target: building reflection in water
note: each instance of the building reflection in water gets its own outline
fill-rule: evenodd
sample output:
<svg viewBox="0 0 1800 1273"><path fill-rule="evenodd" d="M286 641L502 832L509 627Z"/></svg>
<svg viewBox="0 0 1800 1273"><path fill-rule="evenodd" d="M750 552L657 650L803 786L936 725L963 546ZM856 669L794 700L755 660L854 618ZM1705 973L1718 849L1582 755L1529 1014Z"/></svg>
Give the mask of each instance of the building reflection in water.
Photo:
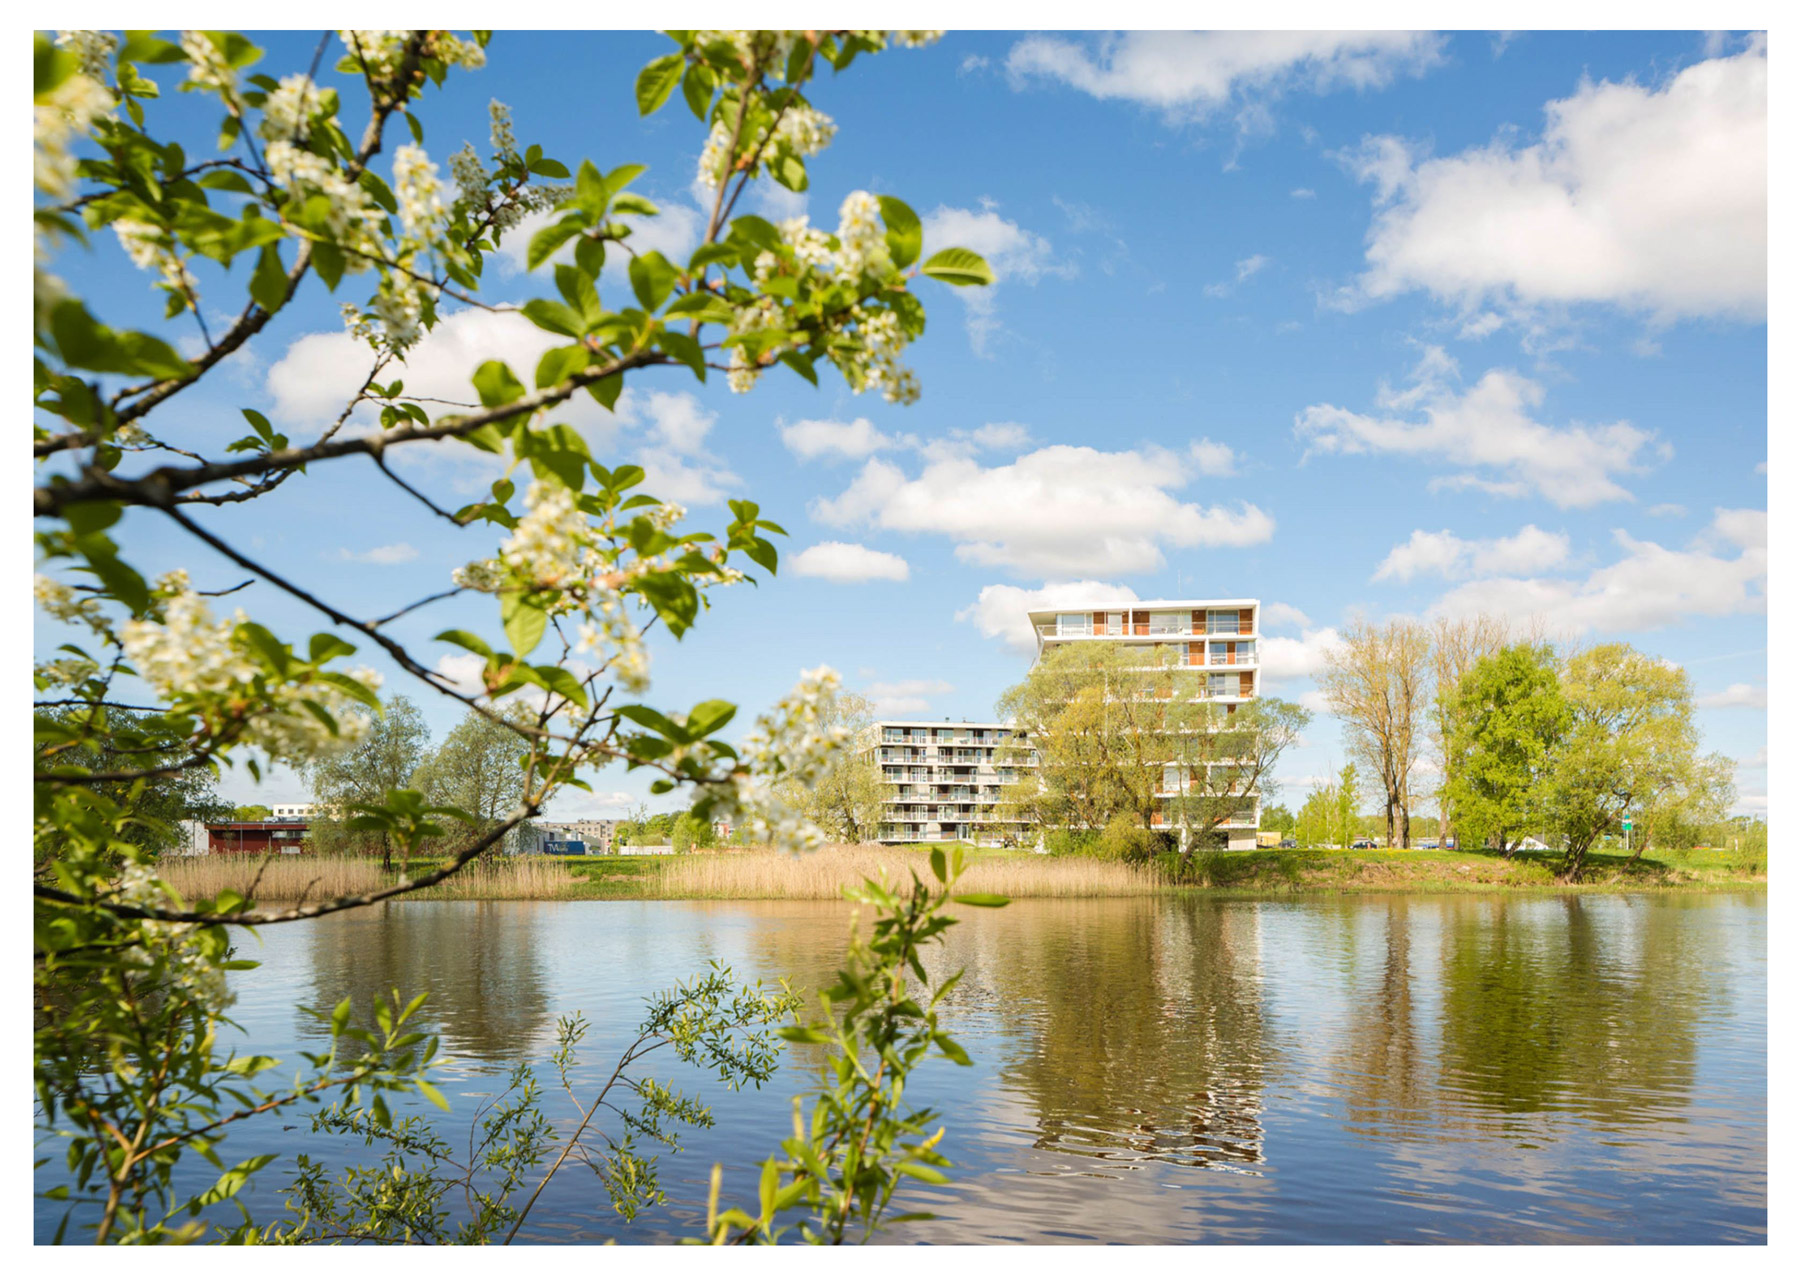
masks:
<svg viewBox="0 0 1800 1273"><path fill-rule="evenodd" d="M1264 1160L1262 1113L1263 1071L1268 1059L1259 1003L1260 941L1256 909L1174 904L1166 898L1017 903L991 922L956 931L967 947L965 986L992 1003L978 1006L1006 1018L1017 1041L1001 1079L1035 1124L1034 1148L1091 1160L1098 1169L1132 1170L1155 1162L1253 1173Z"/></svg>

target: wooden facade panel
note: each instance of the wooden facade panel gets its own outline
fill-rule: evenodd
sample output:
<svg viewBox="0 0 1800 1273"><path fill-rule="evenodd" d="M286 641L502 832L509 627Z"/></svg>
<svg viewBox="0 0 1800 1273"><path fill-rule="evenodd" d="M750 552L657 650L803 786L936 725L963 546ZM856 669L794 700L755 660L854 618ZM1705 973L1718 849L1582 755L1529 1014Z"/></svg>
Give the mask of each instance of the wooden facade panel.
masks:
<svg viewBox="0 0 1800 1273"><path fill-rule="evenodd" d="M1254 609L1250 608L1240 608L1239 613L1239 620L1238 631L1240 635L1251 635L1253 628Z"/></svg>
<svg viewBox="0 0 1800 1273"><path fill-rule="evenodd" d="M1253 672L1246 671L1239 674L1240 686L1240 696L1248 697L1254 694L1254 688L1255 676Z"/></svg>

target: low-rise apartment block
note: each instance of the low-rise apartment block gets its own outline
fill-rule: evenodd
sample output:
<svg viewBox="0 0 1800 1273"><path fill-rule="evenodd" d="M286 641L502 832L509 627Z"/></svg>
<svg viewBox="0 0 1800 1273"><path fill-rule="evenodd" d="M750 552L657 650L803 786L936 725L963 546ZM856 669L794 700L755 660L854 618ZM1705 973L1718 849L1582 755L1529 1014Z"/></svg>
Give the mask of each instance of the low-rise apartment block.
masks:
<svg viewBox="0 0 1800 1273"><path fill-rule="evenodd" d="M879 764L884 785L884 810L879 839L889 844L960 840L982 845L1023 844L1036 839L1035 833L1024 824L1005 821L996 816L1002 788L1015 779L1014 769L996 760L1011 731L998 722L877 721L869 747Z"/></svg>

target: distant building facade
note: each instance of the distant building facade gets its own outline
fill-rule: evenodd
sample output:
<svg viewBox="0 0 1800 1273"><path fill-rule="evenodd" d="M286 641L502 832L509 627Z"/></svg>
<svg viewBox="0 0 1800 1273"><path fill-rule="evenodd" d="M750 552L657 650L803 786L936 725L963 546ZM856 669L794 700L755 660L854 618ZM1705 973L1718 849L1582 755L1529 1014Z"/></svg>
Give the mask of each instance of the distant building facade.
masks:
<svg viewBox="0 0 1800 1273"><path fill-rule="evenodd" d="M883 814L878 839L888 844L962 840L981 845L1019 844L1036 835L1026 824L1001 820L996 814L1002 787L1016 779L1012 767L997 763L996 757L1011 732L999 722L933 722L893 720L877 722L866 751L878 761L883 783Z"/></svg>
<svg viewBox="0 0 1800 1273"><path fill-rule="evenodd" d="M1053 649L1077 643L1105 642L1136 649L1170 648L1179 675L1186 680L1182 693L1192 700L1218 702L1227 713L1260 695L1260 602L1252 598L1136 602L1131 607L1079 609L1063 608L1035 610L1028 613L1036 638L1038 663ZM1248 810L1220 827L1231 850L1255 849L1260 818L1260 793L1247 792ZM1181 794L1186 777L1170 766L1163 776L1159 795L1169 799ZM1151 825L1173 827L1175 819L1156 813Z"/></svg>

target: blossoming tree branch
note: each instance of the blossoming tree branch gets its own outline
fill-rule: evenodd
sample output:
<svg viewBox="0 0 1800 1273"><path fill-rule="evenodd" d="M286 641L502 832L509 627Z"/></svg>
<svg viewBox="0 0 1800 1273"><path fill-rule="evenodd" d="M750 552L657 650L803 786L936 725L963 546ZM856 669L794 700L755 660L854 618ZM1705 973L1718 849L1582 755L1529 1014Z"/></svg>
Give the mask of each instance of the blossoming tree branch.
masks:
<svg viewBox="0 0 1800 1273"><path fill-rule="evenodd" d="M82 709L39 720L37 833L59 845L39 898L161 920L271 922L324 913L435 883L496 842L561 788L612 762L660 771L656 790L694 786L701 815L734 815L774 844L807 847L819 833L770 794L776 780L815 774L842 740L816 727L816 700L834 681L822 668L763 719L740 751L717 737L736 709L721 701L668 712L634 701L650 687L644 632L658 622L679 638L720 588L777 568L776 525L742 499L722 533L686 530L686 510L642 491L639 467L608 467L556 408L583 392L610 409L633 371L724 372L734 393L779 369L816 381L824 362L853 388L910 403L920 388L900 357L925 326L916 277L969 286L992 278L976 254L952 248L921 262L921 223L900 199L858 190L843 201L835 234L796 218L777 226L736 209L753 179L806 190L807 168L836 128L805 96L821 72L934 32L673 32L674 50L645 67L634 88L641 113L659 111L676 93L708 128L698 177L715 195L702 243L684 262L634 248L626 218L654 218L657 206L629 189L644 167L569 166L515 141L508 113L496 103L488 157L468 145L449 158L450 188L427 152L420 108L434 84L484 65L487 32L341 31L322 40L312 68L277 77L253 72L262 52L236 33L185 31L173 42L145 33L63 32L36 45L36 452L40 604L81 633L38 671L39 696ZM513 814L447 864L365 894L272 911L111 896L104 832L70 842L69 829L131 816L96 788L189 765L305 761L357 743L377 702L378 673L345 663L366 640L414 678L523 734L530 749L526 794ZM328 482L327 460L370 461L432 516L501 538L436 592L386 616L350 615L310 583L256 561L223 519L200 511L251 503L287 481ZM248 434L211 456L157 416L256 335L308 285L338 293L346 326L368 349L368 372L328 429L306 439L246 407ZM480 300L485 261L532 212L552 218L529 239L529 267L551 266L556 291L518 306L523 318L564 340L527 368L492 360L470 368L470 401L445 412L405 391L406 353L447 313ZM294 645L239 611L221 619L183 570L146 581L111 534L126 508L151 509L250 574L315 609L332 627ZM205 348L190 360L157 332L116 330L53 275L54 255L106 227L165 299L168 322L194 324ZM384 630L398 616L472 589L496 597L505 645L452 629L438 638L482 659L481 693L463 691ZM414 445L474 446L506 466L486 499L455 509L391 471L389 453ZM153 131L160 86L145 68L186 67L175 86L218 103L220 157L196 158ZM110 719L106 705L127 676L155 691L158 717L122 750L153 757L142 766L96 771L76 759ZM359 816L410 846L458 810L429 809L402 791ZM217 333L202 320L200 260L230 267L244 257L251 268L205 286L241 288L237 318ZM600 280L609 253L628 257L629 296L602 298ZM346 120L335 76L367 93L367 119ZM540 706L524 721L497 711L496 701L526 691ZM346 428L359 411L379 418L376 429Z"/></svg>
<svg viewBox="0 0 1800 1273"><path fill-rule="evenodd" d="M760 718L739 747L723 740L733 703L652 707L646 635L657 623L679 639L727 587L776 572L778 527L751 500L733 500L724 526L693 529L684 509L645 491L640 467L609 464L558 411L582 393L611 410L630 375L725 375L731 392L749 392L765 373L840 374L851 389L911 403L920 387L901 359L926 322L917 279L967 287L992 281L979 255L953 248L924 259L920 220L901 199L859 190L843 200L834 232L799 217L777 225L737 209L754 180L802 191L835 126L806 96L824 73L936 33L871 31L680 31L634 83L640 114L660 111L678 94L704 130L699 176L713 198L700 246L680 261L635 245L632 230L659 210L632 187L644 167L567 164L517 140L506 108L495 103L487 154L467 144L441 167L428 150L426 120L434 87L485 66L489 32L354 30L323 33L308 64L263 72L263 50L236 32L65 31L34 36L34 426L37 601L69 638L35 665L34 974L39 1013L35 1074L39 1136L65 1139L69 1182L50 1189L102 1242L194 1237L202 1208L230 1199L267 1157L226 1167L214 1150L239 1120L337 1093L385 1125L384 1090L415 1090L441 1102L426 1078L435 1045L408 1024L420 1000L381 1002L366 1025L343 1003L330 1016L330 1043L283 1090L255 1084L276 1060L224 1052L228 927L301 920L434 885L494 845L560 791L611 765L655 771L654 791L691 790L699 817L730 816L773 845L805 849L822 834L778 794L811 784L846 740L820 716L837 676L821 667ZM468 813L399 788L354 809L353 829L380 832L404 853L399 874L374 891L270 908L232 892L185 900L162 880L142 830L146 784L230 766L308 765L358 745L380 708L378 672L351 660L371 646L409 677L518 734L527 752L518 805L436 868L413 870L412 854ZM404 499L475 538L468 563L385 615L357 614L331 599L327 581L293 577L256 556L256 502L291 481L326 486L348 461L374 466ZM321 288L333 296L368 362L329 426L313 433L244 405L245 434L219 449L183 418L189 392L266 332L272 319ZM449 314L466 307L513 311L556 339L534 366L469 365L465 402L408 393L407 355ZM501 639L449 628L435 640L478 659L479 689L462 688L392 634L395 621L468 592L492 596ZM106 232L162 307L155 331L119 324L117 288L79 295L55 271ZM206 588L197 567L148 578L133 562L125 516L161 518L248 578ZM391 467L399 448L474 448L499 472L483 498L460 507ZM544 290L515 308L482 298L488 259L529 225L528 277ZM162 126L169 92L198 97L217 119L203 155ZM282 634L247 613L272 588L319 615L319 632ZM191 1150L222 1170L213 1189L183 1200L174 1167ZM629 287L602 286L603 267L624 257Z"/></svg>

